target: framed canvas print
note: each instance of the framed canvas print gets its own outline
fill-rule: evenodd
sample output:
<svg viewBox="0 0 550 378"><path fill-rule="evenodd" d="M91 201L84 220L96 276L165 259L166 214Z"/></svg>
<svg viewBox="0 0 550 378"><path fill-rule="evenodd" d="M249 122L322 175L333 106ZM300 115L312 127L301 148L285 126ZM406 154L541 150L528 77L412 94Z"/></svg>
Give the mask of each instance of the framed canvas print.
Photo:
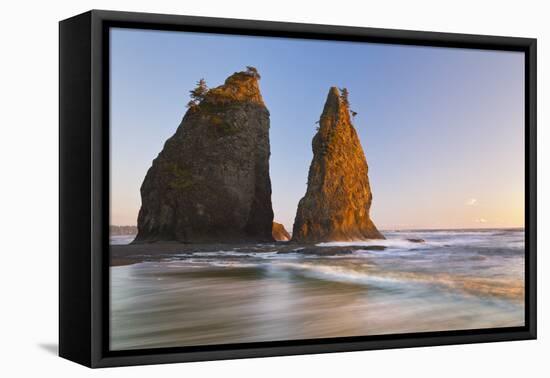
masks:
<svg viewBox="0 0 550 378"><path fill-rule="evenodd" d="M60 22L60 356L91 367L144 364L530 339L536 336L536 39L422 32L104 11L92 11Z"/></svg>

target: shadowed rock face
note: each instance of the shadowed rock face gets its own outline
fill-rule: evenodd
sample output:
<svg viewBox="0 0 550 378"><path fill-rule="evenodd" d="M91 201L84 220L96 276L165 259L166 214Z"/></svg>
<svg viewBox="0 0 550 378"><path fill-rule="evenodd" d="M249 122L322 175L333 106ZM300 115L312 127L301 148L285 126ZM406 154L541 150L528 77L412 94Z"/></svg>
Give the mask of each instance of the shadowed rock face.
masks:
<svg viewBox="0 0 550 378"><path fill-rule="evenodd" d="M148 171L141 187L142 206L138 216L138 233L135 242L175 241L196 243L207 242L272 241L272 227L273 213L271 199L271 184L269 174L269 113L260 94L257 78L241 71L229 77L222 86L209 90L199 105L189 108L175 134L167 140L162 150Z"/></svg>
<svg viewBox="0 0 550 378"><path fill-rule="evenodd" d="M291 238L290 234L288 233L283 224L277 223L278 222L273 222L272 233L273 238L277 241L289 241Z"/></svg>
<svg viewBox="0 0 550 378"><path fill-rule="evenodd" d="M342 100L338 88L331 87L320 120L320 127L312 142L314 156L309 170L307 191L305 196L299 202L293 230L292 240L302 242L342 241L366 239L384 239L383 235L379 232L371 220L369 214L372 198L368 176L368 166L357 134L351 122L348 105Z"/></svg>

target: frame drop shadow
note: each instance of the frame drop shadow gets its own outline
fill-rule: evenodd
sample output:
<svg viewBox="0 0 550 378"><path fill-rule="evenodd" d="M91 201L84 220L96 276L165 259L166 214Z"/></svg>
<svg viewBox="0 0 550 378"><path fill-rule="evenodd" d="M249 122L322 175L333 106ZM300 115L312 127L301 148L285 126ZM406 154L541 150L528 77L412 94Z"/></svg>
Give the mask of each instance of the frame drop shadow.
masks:
<svg viewBox="0 0 550 378"><path fill-rule="evenodd" d="M37 346L41 349L47 352L56 356L58 355L59 348L57 343L39 343Z"/></svg>

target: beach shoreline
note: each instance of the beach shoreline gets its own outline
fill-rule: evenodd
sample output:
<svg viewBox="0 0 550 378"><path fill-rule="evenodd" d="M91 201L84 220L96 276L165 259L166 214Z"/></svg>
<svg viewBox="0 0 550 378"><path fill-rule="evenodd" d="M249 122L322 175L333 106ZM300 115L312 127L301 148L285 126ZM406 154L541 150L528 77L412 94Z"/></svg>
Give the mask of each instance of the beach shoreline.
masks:
<svg viewBox="0 0 550 378"><path fill-rule="evenodd" d="M110 246L111 350L123 350L144 347L165 347L367 335L520 326L524 325L525 267L524 231L495 229L490 231L466 231L462 230L403 232L386 232L386 240L373 240L308 244L284 242L227 244L183 244L179 243L119 244L132 242L131 237L116 240L119 245Z"/></svg>
<svg viewBox="0 0 550 378"><path fill-rule="evenodd" d="M110 245L110 266L119 266L135 264L148 261L157 261L187 254L191 255L205 253L217 253L246 251L252 253L273 253L282 254L297 253L305 255L349 255L358 250L383 250L387 248L383 245L361 246L345 246L323 247L310 243L277 242L269 243L238 243L230 244L222 243L200 244L189 244L173 242L161 242L159 243L142 243L136 244L114 245Z"/></svg>

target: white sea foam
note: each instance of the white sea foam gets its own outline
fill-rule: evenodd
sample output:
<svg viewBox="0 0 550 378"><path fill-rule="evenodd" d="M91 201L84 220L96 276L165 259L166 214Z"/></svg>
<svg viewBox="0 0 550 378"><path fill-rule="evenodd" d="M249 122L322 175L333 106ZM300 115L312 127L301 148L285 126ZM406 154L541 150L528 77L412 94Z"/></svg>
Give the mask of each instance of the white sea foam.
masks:
<svg viewBox="0 0 550 378"><path fill-rule="evenodd" d="M208 263L212 266L219 267L244 268L257 267L258 265L259 264L250 263L246 263L231 261L213 261Z"/></svg>
<svg viewBox="0 0 550 378"><path fill-rule="evenodd" d="M336 266L302 263L287 263L278 263L276 267L284 269L289 269L308 277L331 281L346 283L350 283L375 286L379 287L394 288L405 287L409 282L403 279L385 276L380 274L374 274L347 268L340 266Z"/></svg>
<svg viewBox="0 0 550 378"><path fill-rule="evenodd" d="M381 289L400 290L432 290L436 288L477 294L502 296L516 298L521 292L522 281L517 279L504 279L497 277L471 277L458 274L439 272L416 272L393 270L395 271L379 271L376 266L363 265L353 268L344 266L306 263L286 263L278 263L275 268L289 270L296 274L300 274L306 277L314 278L322 280L363 285Z"/></svg>
<svg viewBox="0 0 550 378"><path fill-rule="evenodd" d="M136 235L113 235L112 237L111 235L109 241L110 245L125 245L129 244L135 239Z"/></svg>
<svg viewBox="0 0 550 378"><path fill-rule="evenodd" d="M219 251L205 252L195 252L191 253L192 256L203 257L207 257L226 256L247 256L250 254L248 253L234 251L230 251L220 250Z"/></svg>
<svg viewBox="0 0 550 378"><path fill-rule="evenodd" d="M409 231L401 232L403 231L385 232L386 239L381 240L373 239L368 240L348 241L328 242L316 244L320 247L364 247L381 246L386 247L386 251L400 251L438 248L456 246L492 246L497 247L523 249L524 247L523 238L524 232L520 230L483 230L479 231L421 231L415 232ZM425 242L415 242L408 239L421 239Z"/></svg>
<svg viewBox="0 0 550 378"><path fill-rule="evenodd" d="M352 241L327 242L315 244L320 247L368 247L381 246L392 249L409 249L425 247L434 246L432 242L414 242L404 239L370 239L372 240Z"/></svg>
<svg viewBox="0 0 550 378"><path fill-rule="evenodd" d="M226 257L252 257L269 258L275 256L277 253L277 251L263 252L255 252L237 251L229 250L231 251L221 250L217 251L203 252L189 252L173 255L179 257L203 257L207 258Z"/></svg>

